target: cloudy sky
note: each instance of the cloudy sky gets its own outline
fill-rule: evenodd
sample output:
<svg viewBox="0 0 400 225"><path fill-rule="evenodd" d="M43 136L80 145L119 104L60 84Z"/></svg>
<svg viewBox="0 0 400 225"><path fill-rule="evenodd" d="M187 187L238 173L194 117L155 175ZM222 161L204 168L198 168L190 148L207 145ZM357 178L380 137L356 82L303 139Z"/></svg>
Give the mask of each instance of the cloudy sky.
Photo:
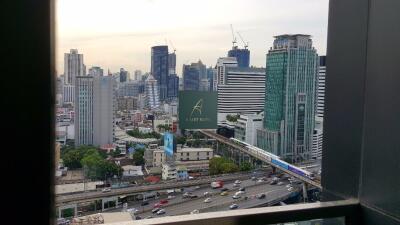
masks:
<svg viewBox="0 0 400 225"><path fill-rule="evenodd" d="M172 51L170 40L176 49L177 59L177 73L181 76L182 65L200 60L208 66L214 66L218 57L226 56L227 52L232 46L232 34L229 24L233 25L239 46L244 46L236 32L240 32L245 41L249 41L250 59L251 65L265 67L266 53L272 44L274 35L300 33L312 35L314 45L320 55L324 55L326 51L327 25L328 15L328 0L159 0L57 0L57 74L63 74L63 54L73 48L84 54L84 62L88 68L95 65L115 73L121 68L126 68L132 74L134 70L150 71L150 64L151 46L166 44L166 39Z"/></svg>

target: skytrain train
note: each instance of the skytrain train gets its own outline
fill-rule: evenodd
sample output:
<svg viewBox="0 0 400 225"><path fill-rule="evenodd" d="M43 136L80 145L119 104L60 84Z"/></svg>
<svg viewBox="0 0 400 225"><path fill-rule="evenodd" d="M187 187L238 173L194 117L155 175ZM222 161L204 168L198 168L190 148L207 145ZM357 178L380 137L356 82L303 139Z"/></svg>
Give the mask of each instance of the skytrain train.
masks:
<svg viewBox="0 0 400 225"><path fill-rule="evenodd" d="M230 141L231 140L242 147L247 149L250 153L264 159L279 168L280 168L291 171L292 172L303 177L305 177L312 180L314 179L314 174L310 172L290 164L282 160L277 156L264 150L257 147L251 145L247 143L234 138L230 138Z"/></svg>

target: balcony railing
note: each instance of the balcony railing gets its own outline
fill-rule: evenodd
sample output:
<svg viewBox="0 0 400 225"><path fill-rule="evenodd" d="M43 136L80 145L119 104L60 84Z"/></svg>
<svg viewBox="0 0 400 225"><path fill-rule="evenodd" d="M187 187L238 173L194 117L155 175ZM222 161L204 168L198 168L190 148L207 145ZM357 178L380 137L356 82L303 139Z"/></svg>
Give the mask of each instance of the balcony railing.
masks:
<svg viewBox="0 0 400 225"><path fill-rule="evenodd" d="M339 218L336 223L331 220L329 224L337 224L356 225L361 224L360 220L360 208L358 200L354 199L348 199L346 200L332 201L315 203L268 207L248 209L243 209L196 214L191 215L169 216L158 218L112 223L114 225L200 225L262 225L286 223L301 221L307 221L319 219L324 220L335 218ZM312 224L319 224L317 223L309 223Z"/></svg>

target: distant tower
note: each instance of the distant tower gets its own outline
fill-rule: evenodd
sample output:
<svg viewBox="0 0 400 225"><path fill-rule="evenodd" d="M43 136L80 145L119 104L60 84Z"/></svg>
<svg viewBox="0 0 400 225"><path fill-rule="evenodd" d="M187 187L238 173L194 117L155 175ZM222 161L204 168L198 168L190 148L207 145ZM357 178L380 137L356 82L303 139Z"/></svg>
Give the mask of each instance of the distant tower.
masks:
<svg viewBox="0 0 400 225"><path fill-rule="evenodd" d="M162 46L153 46L151 49L151 73L158 82L159 91L160 95L159 96L161 101L165 100L167 98L168 92L168 85L169 65L168 61L169 57L168 50L168 46L164 45Z"/></svg>
<svg viewBox="0 0 400 225"><path fill-rule="evenodd" d="M78 54L78 50L76 49L72 49L71 48L70 53L65 53L64 56L64 72L65 84L68 84L75 85L75 77L78 76L82 76L86 75L86 71L85 67L83 63L83 54Z"/></svg>
<svg viewBox="0 0 400 225"><path fill-rule="evenodd" d="M238 67L249 67L250 59L250 51L247 49L241 49L236 46L235 46L230 50L228 52L228 57L235 57L237 61Z"/></svg>
<svg viewBox="0 0 400 225"><path fill-rule="evenodd" d="M159 93L158 81L150 74L147 78L145 82L146 103L146 106L151 109L153 110L154 109L159 108L160 104Z"/></svg>
<svg viewBox="0 0 400 225"><path fill-rule="evenodd" d="M216 76L214 80L212 81L214 82L213 87L214 87L214 91L217 91L218 84L225 84L226 82L226 68L229 67L236 67L238 66L237 61L235 57L222 57L218 58L216 66Z"/></svg>
<svg viewBox="0 0 400 225"><path fill-rule="evenodd" d="M128 71L124 70L124 68L120 68L120 72L119 76L120 74L119 78L120 78L119 82L122 83L127 81L128 79Z"/></svg>
<svg viewBox="0 0 400 225"><path fill-rule="evenodd" d="M102 68L97 66L94 66L90 68L88 72L89 74L87 75L94 76L103 76L103 70Z"/></svg>

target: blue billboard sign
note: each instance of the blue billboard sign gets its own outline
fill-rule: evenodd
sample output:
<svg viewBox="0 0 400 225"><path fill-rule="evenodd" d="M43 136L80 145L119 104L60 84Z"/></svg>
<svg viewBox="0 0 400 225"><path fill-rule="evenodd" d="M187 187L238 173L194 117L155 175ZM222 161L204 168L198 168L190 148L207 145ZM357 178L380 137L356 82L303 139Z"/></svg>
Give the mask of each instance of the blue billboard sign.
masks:
<svg viewBox="0 0 400 225"><path fill-rule="evenodd" d="M171 156L173 155L174 145L174 138L173 134L169 133L170 132L165 132L164 135L164 152L165 152L167 156Z"/></svg>

